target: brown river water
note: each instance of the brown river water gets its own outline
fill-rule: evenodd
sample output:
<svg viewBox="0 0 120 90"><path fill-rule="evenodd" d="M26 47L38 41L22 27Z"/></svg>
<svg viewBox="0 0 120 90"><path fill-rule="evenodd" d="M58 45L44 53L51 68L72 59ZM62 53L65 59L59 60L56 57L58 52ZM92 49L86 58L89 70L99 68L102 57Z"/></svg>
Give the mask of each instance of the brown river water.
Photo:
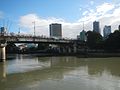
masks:
<svg viewBox="0 0 120 90"><path fill-rule="evenodd" d="M120 59L119 57L101 58L88 58L68 57L67 56L61 57L40 57L29 55L11 55L13 58L10 59L3 63L4 62L0 62L0 90L120 90Z"/></svg>

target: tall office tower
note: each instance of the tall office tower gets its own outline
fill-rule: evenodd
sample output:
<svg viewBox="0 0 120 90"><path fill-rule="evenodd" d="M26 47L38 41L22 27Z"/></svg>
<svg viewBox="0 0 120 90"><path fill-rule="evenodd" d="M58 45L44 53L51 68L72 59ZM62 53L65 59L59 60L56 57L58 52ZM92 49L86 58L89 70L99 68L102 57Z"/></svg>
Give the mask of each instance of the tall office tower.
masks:
<svg viewBox="0 0 120 90"><path fill-rule="evenodd" d="M99 33L100 33L99 21L98 23L98 21L94 21L93 24L93 31Z"/></svg>
<svg viewBox="0 0 120 90"><path fill-rule="evenodd" d="M62 38L62 25L57 23L54 23L49 25L50 33L50 37L61 38Z"/></svg>
<svg viewBox="0 0 120 90"><path fill-rule="evenodd" d="M105 25L103 30L103 34L105 39L108 38L108 37L111 33L111 26L107 26Z"/></svg>

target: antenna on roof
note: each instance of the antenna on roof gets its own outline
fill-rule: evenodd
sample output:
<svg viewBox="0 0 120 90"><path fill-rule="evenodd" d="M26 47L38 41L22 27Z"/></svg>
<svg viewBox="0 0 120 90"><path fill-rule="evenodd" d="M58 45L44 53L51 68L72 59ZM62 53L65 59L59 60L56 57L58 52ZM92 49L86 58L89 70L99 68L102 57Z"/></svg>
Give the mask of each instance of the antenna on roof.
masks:
<svg viewBox="0 0 120 90"><path fill-rule="evenodd" d="M84 20L83 22L83 31L84 29Z"/></svg>

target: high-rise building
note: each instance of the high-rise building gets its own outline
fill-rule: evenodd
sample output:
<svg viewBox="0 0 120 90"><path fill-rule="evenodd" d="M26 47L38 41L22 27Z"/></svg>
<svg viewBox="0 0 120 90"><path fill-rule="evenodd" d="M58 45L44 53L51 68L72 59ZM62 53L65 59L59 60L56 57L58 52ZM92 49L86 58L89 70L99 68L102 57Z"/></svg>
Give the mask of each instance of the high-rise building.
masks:
<svg viewBox="0 0 120 90"><path fill-rule="evenodd" d="M108 37L111 33L111 26L107 26L105 25L103 30L103 34L105 39L108 38Z"/></svg>
<svg viewBox="0 0 120 90"><path fill-rule="evenodd" d="M77 39L82 41L86 41L87 39L86 35L86 31L84 30L83 30L79 33L81 34L77 36Z"/></svg>
<svg viewBox="0 0 120 90"><path fill-rule="evenodd" d="M99 21L98 23L98 21L94 21L93 24L93 31L99 33L100 33Z"/></svg>
<svg viewBox="0 0 120 90"><path fill-rule="evenodd" d="M62 38L62 25L57 23L54 23L49 25L50 33L50 37L51 37L54 38L52 37L58 38Z"/></svg>
<svg viewBox="0 0 120 90"><path fill-rule="evenodd" d="M80 32L80 40L85 41L86 41L86 32L83 30L84 31Z"/></svg>

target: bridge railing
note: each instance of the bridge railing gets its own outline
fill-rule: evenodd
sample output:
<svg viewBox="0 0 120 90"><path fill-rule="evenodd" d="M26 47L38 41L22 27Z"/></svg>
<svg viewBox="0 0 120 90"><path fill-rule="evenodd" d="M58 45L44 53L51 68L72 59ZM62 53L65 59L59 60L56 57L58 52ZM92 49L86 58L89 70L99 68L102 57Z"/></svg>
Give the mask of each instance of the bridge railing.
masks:
<svg viewBox="0 0 120 90"><path fill-rule="evenodd" d="M41 42L57 42L64 43L68 43L72 42L72 39L58 38L60 39L56 38L58 39L54 38L47 37L42 35L43 36L34 36L26 34L21 35L17 34L9 33L11 34L7 34L3 36L4 35L0 35L0 40L13 41L19 42L20 41L28 41Z"/></svg>

